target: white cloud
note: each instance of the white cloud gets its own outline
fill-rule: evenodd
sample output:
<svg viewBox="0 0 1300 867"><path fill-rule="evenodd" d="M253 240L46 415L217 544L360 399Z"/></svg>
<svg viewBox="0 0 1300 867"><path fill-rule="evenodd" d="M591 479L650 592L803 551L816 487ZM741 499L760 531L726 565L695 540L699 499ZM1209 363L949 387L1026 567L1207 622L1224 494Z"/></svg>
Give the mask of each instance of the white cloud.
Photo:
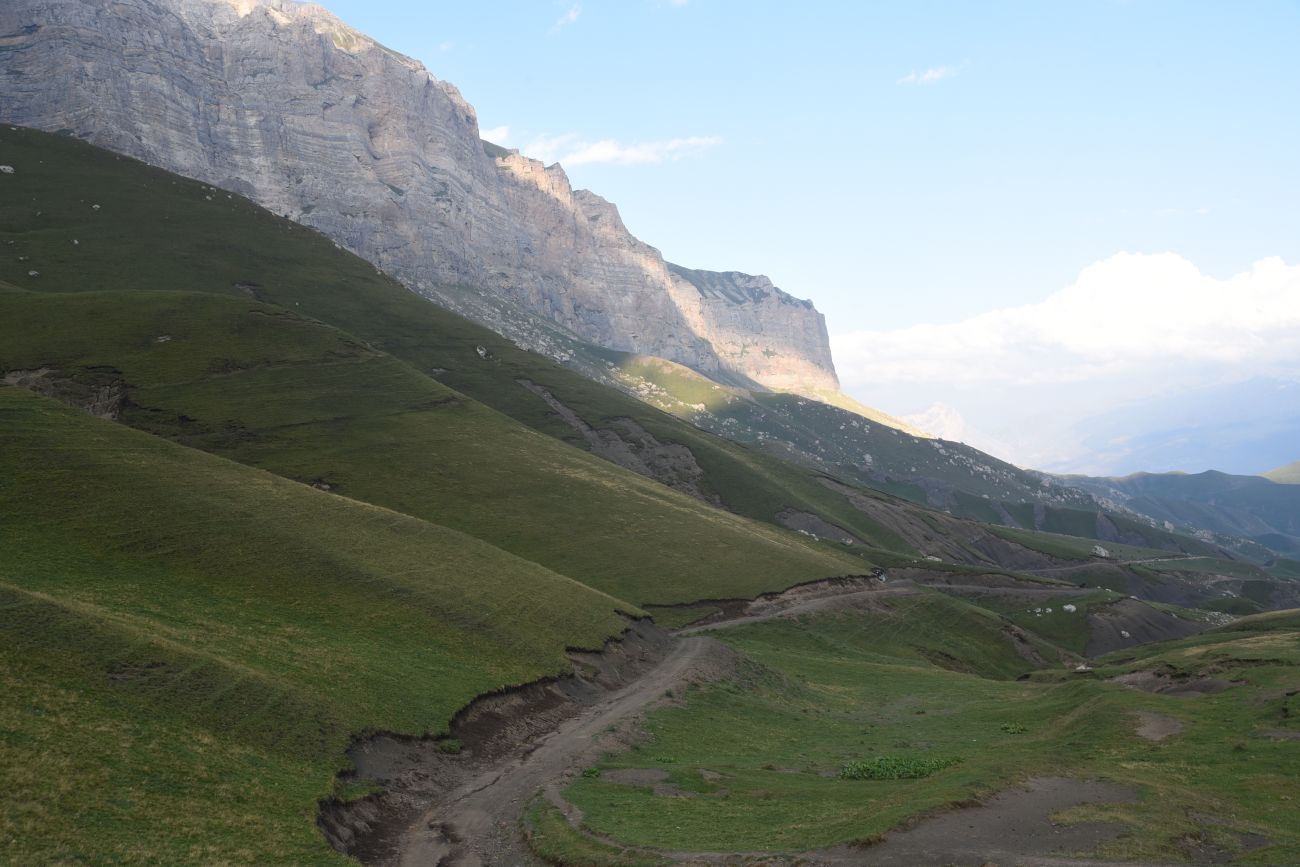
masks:
<svg viewBox="0 0 1300 867"><path fill-rule="evenodd" d="M510 129L509 125L502 125L496 127L480 130L480 137L485 140L502 146L506 145L509 139Z"/></svg>
<svg viewBox="0 0 1300 867"><path fill-rule="evenodd" d="M574 3L552 26L550 32L553 33L577 21L582 11L580 3Z"/></svg>
<svg viewBox="0 0 1300 867"><path fill-rule="evenodd" d="M689 0L669 0L670 5L677 7L686 6Z"/></svg>
<svg viewBox="0 0 1300 867"><path fill-rule="evenodd" d="M1222 280L1205 274L1185 258L1172 253L1149 255L1121 253L1083 269L1072 285L1034 304L997 310L950 324L923 324L892 331L860 331L831 338L837 367L846 391L866 403L899 413L943 400L963 416L965 441L1022 465L1055 468L1101 466L1086 439L1088 419L1127 402L1144 401L1202 386L1238 382L1254 377L1295 379L1300 370L1300 265L1288 265L1278 258L1264 258L1245 271Z"/></svg>
<svg viewBox="0 0 1300 867"><path fill-rule="evenodd" d="M448 40L439 43L437 47L439 52L447 52L455 48L455 42Z"/></svg>
<svg viewBox="0 0 1300 867"><path fill-rule="evenodd" d="M1250 270L1223 280L1202 274L1191 262L1173 253L1150 255L1121 253L1083 269L1073 285L1036 304L998 310L950 324L924 324L889 332L861 331L832 339L839 366L850 380L867 382L1040 384L1078 382L1125 374L1139 374L1154 364L1210 363L1262 370L1272 364L1300 358L1300 266L1287 266L1279 257L1260 260Z"/></svg>
<svg viewBox="0 0 1300 867"><path fill-rule="evenodd" d="M957 68L946 66L940 66L927 69L920 73L913 71L897 80L896 84L931 84L955 76L958 72Z"/></svg>
<svg viewBox="0 0 1300 867"><path fill-rule="evenodd" d="M657 163L679 159L719 145L722 140L714 136L680 137L666 140L626 144L613 139L589 141L573 134L537 138L523 149L527 155L547 163L559 162L568 167L598 163L627 165Z"/></svg>

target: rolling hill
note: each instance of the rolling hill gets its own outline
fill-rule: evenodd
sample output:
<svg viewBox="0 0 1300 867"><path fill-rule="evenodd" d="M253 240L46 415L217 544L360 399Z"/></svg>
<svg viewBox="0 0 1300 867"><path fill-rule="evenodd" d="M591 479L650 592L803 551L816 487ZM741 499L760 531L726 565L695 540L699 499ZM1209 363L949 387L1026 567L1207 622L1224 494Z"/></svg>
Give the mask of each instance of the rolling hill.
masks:
<svg viewBox="0 0 1300 867"><path fill-rule="evenodd" d="M755 596L823 578L887 567L955 586L992 570L995 581L1070 590L1060 579L1172 594L1188 604L1235 598L1250 584L1252 606L1286 603L1279 577L1213 558L1218 549L1182 536L1159 539L1177 552L1113 545L1100 560L1090 539L1039 532L1070 512L1022 510L1021 528L991 527L868 488L831 466L798 465L716 436L532 353L421 298L320 236L234 195L62 137L7 127L0 129L6 197L0 198L0 478L2 683L0 763L13 796L0 814L0 835L14 861L344 863L313 826L320 801L366 802L379 783L349 775L346 749L363 733L387 732L456 750L449 728L474 699L573 671L569 650L597 650L647 610ZM858 673L896 672L899 684L959 684L947 674L896 670L953 658L978 679L1024 674L1039 664L1022 654L1007 615L929 594L925 605L905 611L916 633L871 651L837 625L826 638L870 659ZM740 647L776 674L774 736L804 730L783 632L765 650ZM841 418L813 402L781 408L788 419ZM959 686L976 704L1006 697L977 679ZM1047 635L1024 639L1041 659L1069 651ZM844 669L816 688L844 690Z"/></svg>
<svg viewBox="0 0 1300 867"><path fill-rule="evenodd" d="M463 534L379 507L340 497L103 420L14 386L0 386L1 473L0 656L3 660L0 753L7 793L0 819L10 863L149 861L338 862L309 821L315 801L331 793L346 745L358 730L442 733L453 713L478 693L568 670L567 647L598 647L625 627L617 613L637 614L637 608Z"/></svg>

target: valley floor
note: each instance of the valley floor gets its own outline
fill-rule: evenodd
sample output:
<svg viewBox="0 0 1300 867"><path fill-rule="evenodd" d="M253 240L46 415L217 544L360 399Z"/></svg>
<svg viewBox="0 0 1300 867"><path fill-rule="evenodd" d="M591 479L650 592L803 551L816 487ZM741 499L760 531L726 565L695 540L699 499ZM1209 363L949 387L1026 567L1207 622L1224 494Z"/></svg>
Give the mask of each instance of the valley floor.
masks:
<svg viewBox="0 0 1300 867"><path fill-rule="evenodd" d="M997 619L964 602L906 581L869 587L840 585L830 593L802 588L737 615L655 641L629 684L590 699L548 730L530 733L526 725L457 756L411 748L404 756L419 766L387 771L389 779L448 780L448 767L469 768L451 785L427 784L417 810L406 801L403 823L388 826L389 846L369 849L363 861L395 865L657 865L664 864L879 865L1065 865L1223 863L1288 864L1300 862L1293 780L1299 771L1289 705L1295 695L1300 648L1289 628L1213 633L1098 661L1095 671L1073 672L1077 658L1063 656L1035 672ZM842 769L880 757L909 763L938 757L937 770L908 779L846 779ZM1212 680L1226 687L1155 695L1151 673L1189 685ZM1124 671L1149 675L1125 678L1148 691L1106 681Z"/></svg>

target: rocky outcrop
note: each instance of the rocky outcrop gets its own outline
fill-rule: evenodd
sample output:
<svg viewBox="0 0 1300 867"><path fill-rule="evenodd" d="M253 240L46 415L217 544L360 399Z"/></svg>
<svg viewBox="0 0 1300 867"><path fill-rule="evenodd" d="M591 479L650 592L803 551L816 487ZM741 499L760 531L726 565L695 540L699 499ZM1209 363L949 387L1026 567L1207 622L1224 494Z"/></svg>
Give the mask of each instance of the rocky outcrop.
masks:
<svg viewBox="0 0 1300 867"><path fill-rule="evenodd" d="M704 473L690 449L680 443L663 443L633 419L624 417L608 420L609 427L597 429L591 426L572 409L561 402L547 389L528 380L520 380L519 384L544 400L558 416L581 436L593 454L717 507L725 508L719 497L705 490Z"/></svg>
<svg viewBox="0 0 1300 867"><path fill-rule="evenodd" d="M536 349L539 325L609 348L668 358L731 381L809 392L837 387L821 314L758 277L677 269L626 230L614 205L589 192L572 190L563 170L481 143L474 110L453 86L340 22L319 6L276 0L9 0L0 6L0 121L83 136L96 144L239 193L321 232L430 297Z"/></svg>

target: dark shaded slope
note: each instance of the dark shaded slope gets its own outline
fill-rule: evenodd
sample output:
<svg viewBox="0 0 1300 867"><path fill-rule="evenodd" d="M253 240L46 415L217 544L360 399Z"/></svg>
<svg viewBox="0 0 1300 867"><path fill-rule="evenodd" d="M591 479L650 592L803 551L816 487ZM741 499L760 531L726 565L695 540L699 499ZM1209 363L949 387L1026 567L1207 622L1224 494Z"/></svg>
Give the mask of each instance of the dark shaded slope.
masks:
<svg viewBox="0 0 1300 867"><path fill-rule="evenodd" d="M1245 538L1284 554L1300 551L1300 487L1281 483L1260 476L1247 476L1208 471L1196 474L1173 473L1159 474L1141 473L1121 478L1067 477L1070 483L1101 496L1118 502L1127 508L1170 526L1189 527L1211 533Z"/></svg>
<svg viewBox="0 0 1300 867"><path fill-rule="evenodd" d="M465 535L391 511L343 498L101 420L12 386L0 387L0 696L0 768L7 792L0 802L0 830L6 863L339 863L311 826L315 802L334 791L332 780L353 732L381 729L417 734L442 731L454 712L479 693L568 670L567 646L598 647L625 626L616 610L636 611L627 604Z"/></svg>
<svg viewBox="0 0 1300 867"><path fill-rule="evenodd" d="M867 564L801 537L718 509L536 433L330 327L256 301L198 293L118 292L46 294L0 289L1 367L26 377L30 387L56 394L77 384L102 380L121 393L120 421L339 494L449 526L594 586L648 602L675 602L716 595L749 595L803 581L865 569Z"/></svg>
<svg viewBox="0 0 1300 867"><path fill-rule="evenodd" d="M0 200L0 240L13 255L0 258L0 279L33 291L63 292L93 289L190 290L254 299L326 322L532 428L585 449L590 441L523 380L537 385L591 428L619 433L621 420L630 419L661 443L686 447L702 471L698 486L737 513L768 522L787 507L816 513L874 545L903 549L902 541L825 491L808 472L713 436L516 346L508 340L428 302L320 236L235 196L72 140L33 131L0 127L0 147L18 170L4 181L12 196Z"/></svg>

